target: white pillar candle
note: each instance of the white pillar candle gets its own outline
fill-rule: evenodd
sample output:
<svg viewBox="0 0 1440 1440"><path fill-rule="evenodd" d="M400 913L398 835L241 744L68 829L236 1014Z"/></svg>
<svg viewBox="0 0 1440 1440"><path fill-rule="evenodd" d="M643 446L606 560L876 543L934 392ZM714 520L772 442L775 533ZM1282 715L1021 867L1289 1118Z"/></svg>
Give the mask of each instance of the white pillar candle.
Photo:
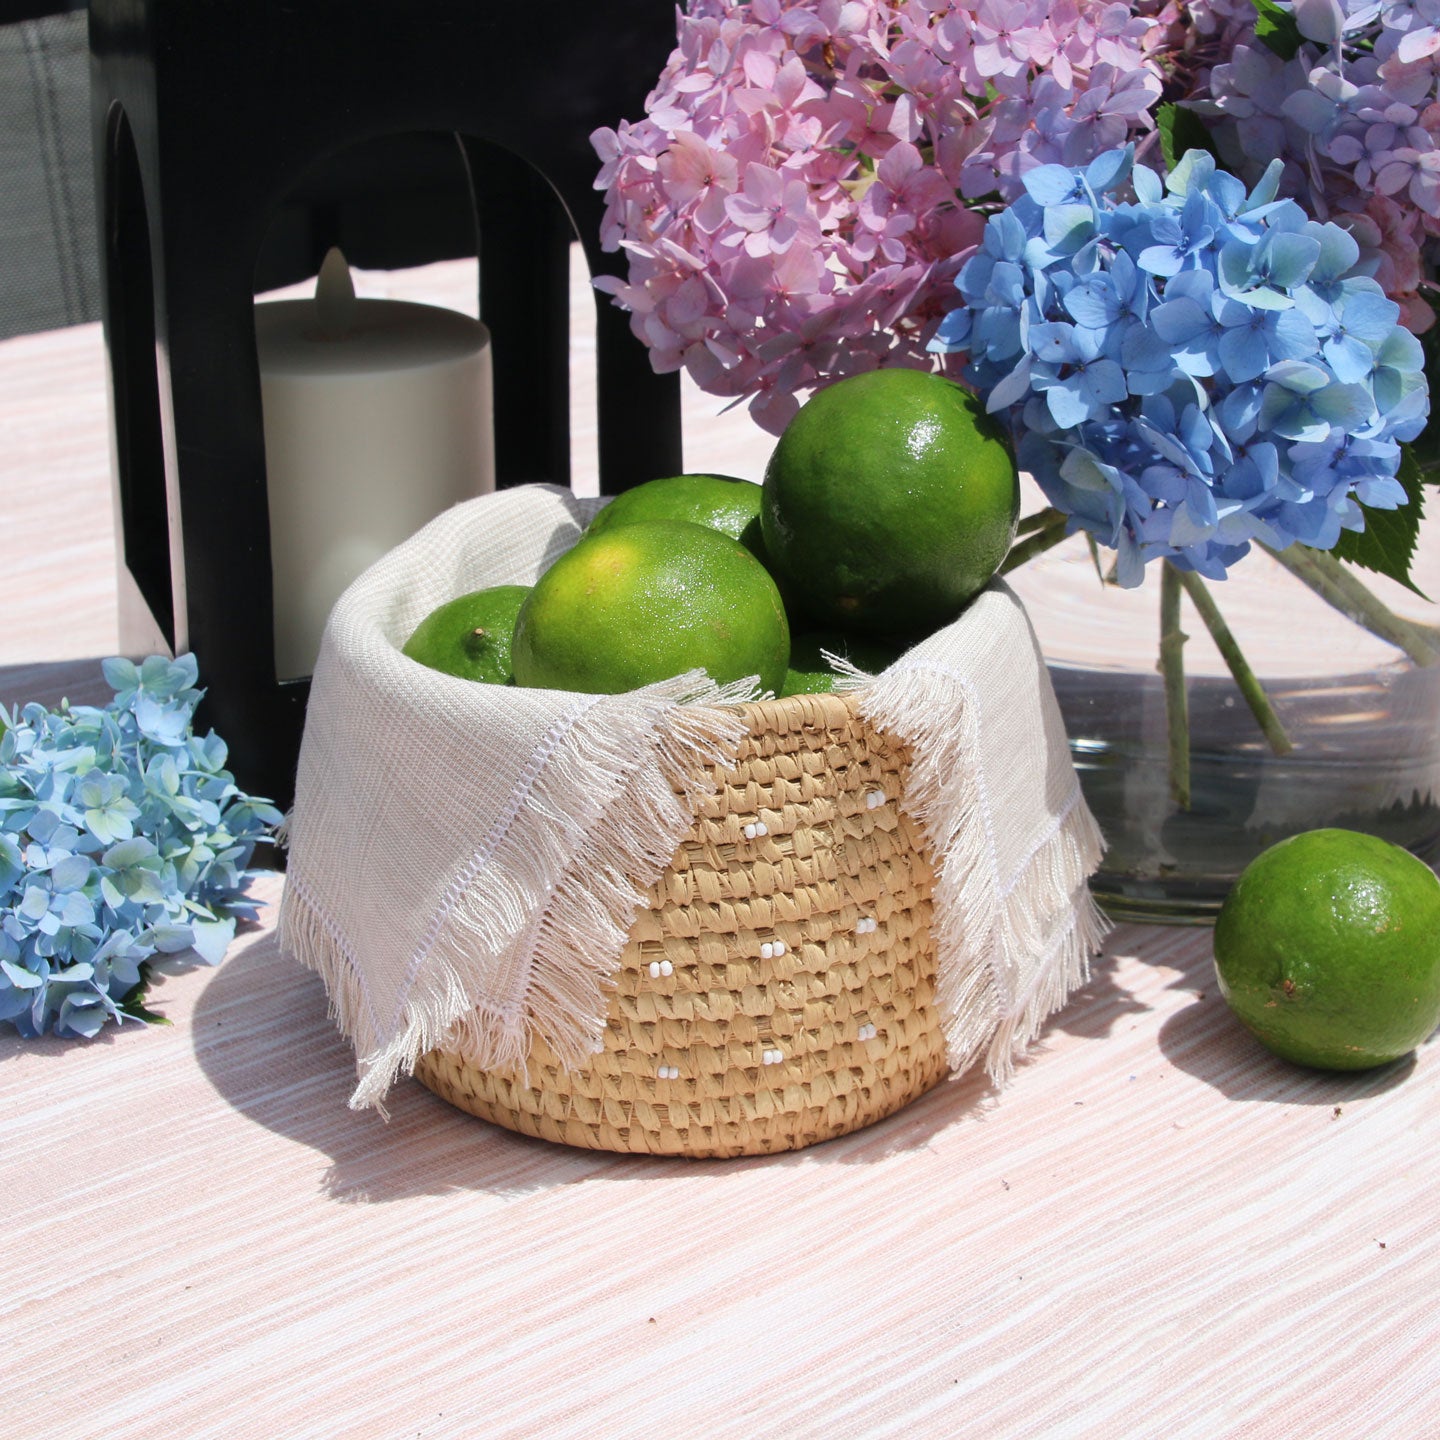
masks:
<svg viewBox="0 0 1440 1440"><path fill-rule="evenodd" d="M271 533L277 679L292 679L312 674L324 625L336 598L364 569L447 507L494 488L492 369L488 332L480 322L453 311L404 301L356 298L345 258L333 249L323 265L313 300L268 301L255 306Z"/></svg>

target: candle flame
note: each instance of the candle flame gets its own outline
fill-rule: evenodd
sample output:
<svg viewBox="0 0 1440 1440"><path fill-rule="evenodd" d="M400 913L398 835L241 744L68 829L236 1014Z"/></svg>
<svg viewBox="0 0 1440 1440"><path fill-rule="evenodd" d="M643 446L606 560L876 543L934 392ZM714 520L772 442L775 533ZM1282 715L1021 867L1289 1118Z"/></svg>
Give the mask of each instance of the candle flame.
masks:
<svg viewBox="0 0 1440 1440"><path fill-rule="evenodd" d="M355 325L356 299L353 281L347 261L338 247L332 247L326 255L317 278L315 297L316 318L319 331L324 338L340 338L350 333Z"/></svg>

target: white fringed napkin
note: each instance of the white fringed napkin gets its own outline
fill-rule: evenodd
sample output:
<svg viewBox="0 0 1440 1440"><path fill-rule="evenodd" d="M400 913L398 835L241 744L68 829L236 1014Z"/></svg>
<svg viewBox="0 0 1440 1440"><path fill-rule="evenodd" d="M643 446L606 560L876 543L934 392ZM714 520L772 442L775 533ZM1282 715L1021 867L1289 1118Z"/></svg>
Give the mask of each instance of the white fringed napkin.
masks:
<svg viewBox="0 0 1440 1440"><path fill-rule="evenodd" d="M526 486L479 498L449 510L354 581L331 613L314 675L288 836L288 871L280 919L282 945L323 977L338 1024L355 1046L359 1081L351 1106L378 1105L397 1075L442 1043L484 1069L521 1063L537 1033L568 1063L579 1064L601 1046L611 977L636 910L688 829L707 766L733 758L744 728L725 694L696 676L621 696L476 685L426 669L399 652L417 622L445 599L489 584L530 583L575 540L601 503L549 486ZM1085 885L1101 854L1101 838L1080 794L1048 676L1021 604L997 582L958 619L862 688L861 707L874 724L902 734L915 755L904 802L924 828L939 858L935 900L940 989L953 1067L963 1069L988 1045L987 1067L997 1080L1080 979L1104 928Z"/></svg>

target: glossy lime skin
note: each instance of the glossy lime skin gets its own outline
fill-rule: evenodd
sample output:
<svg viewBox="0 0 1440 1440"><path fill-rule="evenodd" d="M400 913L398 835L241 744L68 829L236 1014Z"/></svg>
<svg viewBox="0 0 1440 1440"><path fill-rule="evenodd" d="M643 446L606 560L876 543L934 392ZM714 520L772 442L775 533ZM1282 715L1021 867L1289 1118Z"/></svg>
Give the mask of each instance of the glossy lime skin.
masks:
<svg viewBox="0 0 1440 1440"><path fill-rule="evenodd" d="M764 562L764 545L760 523L761 486L740 478L703 473L688 473L651 480L619 494L599 511L586 530L586 536L602 535L615 526L659 519L681 520L703 525L733 537Z"/></svg>
<svg viewBox="0 0 1440 1440"><path fill-rule="evenodd" d="M654 519L587 536L553 563L536 584L517 621L514 646L515 673L518 684L591 693L620 693L701 668L720 684L757 674L764 689L776 690L784 680L790 645L788 622L779 593L766 568L739 542L712 529L684 521Z"/></svg>
<svg viewBox="0 0 1440 1440"><path fill-rule="evenodd" d="M900 657L906 647L904 643L849 636L837 631L812 631L792 637L790 661L781 695L833 692L839 673L830 667L822 651L843 657L858 668L872 674L878 674Z"/></svg>
<svg viewBox="0 0 1440 1440"><path fill-rule="evenodd" d="M511 654L514 627L521 607L531 587L510 585L490 587L462 595L436 608L420 622L401 650L410 658L439 671L475 681L498 684L514 684Z"/></svg>
<svg viewBox="0 0 1440 1440"><path fill-rule="evenodd" d="M1339 829L1321 829L1294 836L1262 852L1241 874L1222 907L1214 934L1215 965L1221 992L1240 1021L1272 1052L1300 1064L1327 1070L1360 1070L1382 1065L1408 1054L1440 1025L1440 879L1410 852L1372 836Z"/></svg>
<svg viewBox="0 0 1440 1440"><path fill-rule="evenodd" d="M1002 430L970 393L932 373L900 368L874 371L837 382L811 397L786 427L766 468L761 516L765 545L788 593L820 624L872 635L922 635L951 621L990 579L1009 551L1019 514L1018 474Z"/></svg>

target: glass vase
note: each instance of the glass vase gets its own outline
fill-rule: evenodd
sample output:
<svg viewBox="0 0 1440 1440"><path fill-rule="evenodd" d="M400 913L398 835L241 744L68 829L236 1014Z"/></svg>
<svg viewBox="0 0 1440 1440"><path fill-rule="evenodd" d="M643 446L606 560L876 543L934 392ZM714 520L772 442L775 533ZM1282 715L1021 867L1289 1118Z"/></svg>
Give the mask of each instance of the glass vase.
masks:
<svg viewBox="0 0 1440 1440"><path fill-rule="evenodd" d="M1190 732L1188 806L1177 802L1172 785L1164 685L1157 666L1160 632L1158 566L1137 591L1103 583L1086 539L1077 535L1007 576L1027 605L1049 667L1085 795L1108 841L1108 851L1092 888L1112 917L1178 923L1211 923L1235 878L1255 855L1280 839L1313 828L1336 826L1373 833L1409 849L1433 865L1440 856L1440 664L1419 664L1330 605L1271 557L1256 549L1209 590L1259 680L1294 748L1282 756L1269 744L1196 610L1185 600L1181 618ZM1440 639L1440 607L1370 572L1355 572L1383 605ZM1440 597L1440 522L1424 524L1411 576L1422 591Z"/></svg>

